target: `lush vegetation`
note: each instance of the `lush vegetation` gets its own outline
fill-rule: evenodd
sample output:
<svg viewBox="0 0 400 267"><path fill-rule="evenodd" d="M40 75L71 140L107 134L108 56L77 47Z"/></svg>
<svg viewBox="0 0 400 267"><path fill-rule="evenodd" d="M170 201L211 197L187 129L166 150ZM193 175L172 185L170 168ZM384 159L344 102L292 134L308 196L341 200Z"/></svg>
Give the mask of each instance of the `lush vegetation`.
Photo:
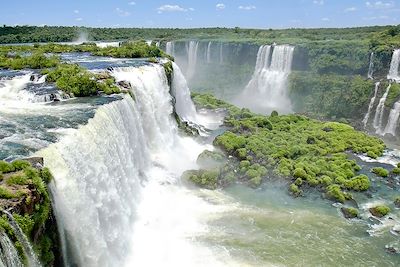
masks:
<svg viewBox="0 0 400 267"><path fill-rule="evenodd" d="M89 96L94 95L101 91L107 94L119 93L120 89L115 85L115 80L110 76L104 79L98 79L104 77L97 76L76 64L59 64L56 68L43 70L41 74L47 74L46 81L49 82L54 82L59 89L64 91L67 93L78 97L83 96Z"/></svg>
<svg viewBox="0 0 400 267"><path fill-rule="evenodd" d="M390 211L391 211L389 207L385 205L379 205L374 207L373 207L369 209L370 213L375 216L381 218L379 217L383 217L390 213Z"/></svg>
<svg viewBox="0 0 400 267"><path fill-rule="evenodd" d="M55 258L54 254L57 249L58 243L57 230L55 225L51 218L51 205L47 185L53 177L47 168L39 169L32 168L30 162L19 160L10 163L0 160L0 197L1 209L10 210L12 215L23 231L33 244L36 252L42 263L46 266L54 264ZM0 228L8 234L15 243L16 247L20 250L21 256L23 259L22 250L5 214L0 217Z"/></svg>
<svg viewBox="0 0 400 267"><path fill-rule="evenodd" d="M373 81L364 79L360 76L349 76L333 74L326 74L322 75L311 72L293 72L290 76L289 90L291 99L293 100L294 110L330 118L357 118L362 117L365 112L365 108L368 104L374 87Z"/></svg>
<svg viewBox="0 0 400 267"><path fill-rule="evenodd" d="M210 95L203 95L195 94L193 99L198 106L210 108L226 108L228 113L224 123L230 129L214 140L214 145L223 150L229 158L228 162L220 168L219 178L222 179L233 174L238 179L247 183L252 186L258 186L264 178L281 177L288 180L290 192L296 196L301 195L307 188L315 187L321 190L327 198L342 202L352 198L351 191L367 191L371 184L369 179L366 175L358 174L361 168L354 160L349 159L348 152L360 154L367 154L371 157L381 156L385 147L383 141L355 130L349 125L333 122L322 122L298 115L291 115L279 116L276 112L271 116L263 116L252 113L245 109L240 109L214 98ZM220 183L213 178L213 186L226 183L226 179ZM197 179L189 179L196 183ZM204 178L201 183L208 182ZM230 176L228 180L233 180Z"/></svg>
<svg viewBox="0 0 400 267"><path fill-rule="evenodd" d="M41 52L36 52L30 55L22 56L18 54L0 54L0 68L11 69L18 70L27 68L34 69L38 69L55 67L60 62L58 57L54 56L47 56Z"/></svg>

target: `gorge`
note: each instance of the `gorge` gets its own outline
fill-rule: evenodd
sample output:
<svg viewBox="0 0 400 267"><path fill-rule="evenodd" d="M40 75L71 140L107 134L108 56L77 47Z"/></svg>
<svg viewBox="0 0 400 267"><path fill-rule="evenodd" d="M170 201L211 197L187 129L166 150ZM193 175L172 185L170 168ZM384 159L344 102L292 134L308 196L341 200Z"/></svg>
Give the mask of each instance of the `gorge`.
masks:
<svg viewBox="0 0 400 267"><path fill-rule="evenodd" d="M0 46L4 63L19 59L7 56L10 51L23 51L28 54L51 49L57 52L60 62L51 67L14 69L10 67L0 68L0 158L1 176L0 187L16 195L8 198L4 192L0 203L5 214L0 222L0 263L5 266L268 266L365 265L398 266L399 260L400 215L398 202L400 155L397 148L399 134L400 92L398 81L399 49L390 50L390 56L362 49L360 59L349 67L342 61L332 63L328 54L318 55L321 48L287 42L232 42L210 38L200 39L160 39L148 37L146 42L71 45L43 44L35 46ZM26 211L10 204L18 199L22 208L29 203L28 193L38 186L28 174L31 167L36 170L51 199L51 210L43 223L36 223L35 208ZM89 96L79 97L69 91L75 89L57 70L64 70L70 77L90 75L85 82L76 82L78 88L86 88L86 83L98 90ZM18 166L16 159L33 158L43 159L43 166L35 165L9 170L9 164ZM18 231L9 228L14 219L31 249L17 239ZM53 179L46 180L43 167L48 167ZM52 252L53 257L44 262L44 250ZM52 240L51 246L38 241L41 237ZM27 231L29 220L35 221L33 231ZM379 207L388 207L388 214L379 214ZM327 46L335 53L340 49L328 42ZM107 90L115 87L119 89L107 94ZM43 231L54 225L49 234ZM38 208L43 204L35 201Z"/></svg>

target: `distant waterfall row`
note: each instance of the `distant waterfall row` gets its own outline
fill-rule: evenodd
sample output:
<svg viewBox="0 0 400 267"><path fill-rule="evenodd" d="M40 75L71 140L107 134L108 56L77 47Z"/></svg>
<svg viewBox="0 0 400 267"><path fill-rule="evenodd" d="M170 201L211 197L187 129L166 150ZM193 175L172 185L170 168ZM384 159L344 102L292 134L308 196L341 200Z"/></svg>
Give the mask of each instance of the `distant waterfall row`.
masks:
<svg viewBox="0 0 400 267"><path fill-rule="evenodd" d="M181 49L179 52L179 58L176 59L179 65L184 65L186 70L185 75L186 79L189 80L196 74L196 70L198 66L199 62L206 64L224 64L224 44L219 42L209 42L203 45L198 41L187 41L184 45L184 49L185 53L183 55ZM175 57L178 57L178 53L176 49L176 43L172 41L166 43L165 49L166 53Z"/></svg>
<svg viewBox="0 0 400 267"><path fill-rule="evenodd" d="M368 127L368 122L370 119L371 114L375 105L376 107L373 122L372 120L372 125L376 133L383 136L387 134L394 136L396 136L398 129L400 114L400 100L394 103L390 111L387 111L386 104L387 98L390 93L392 86L397 86L392 84L400 81L399 67L400 61L400 49L396 49L393 53L390 66L389 72L387 76L389 82L383 94L377 103L376 99L382 82L375 83L375 88L373 96L370 101L367 112L363 120L364 127ZM371 53L370 64L370 68L368 73L368 77L372 79L373 71L373 58L375 54Z"/></svg>

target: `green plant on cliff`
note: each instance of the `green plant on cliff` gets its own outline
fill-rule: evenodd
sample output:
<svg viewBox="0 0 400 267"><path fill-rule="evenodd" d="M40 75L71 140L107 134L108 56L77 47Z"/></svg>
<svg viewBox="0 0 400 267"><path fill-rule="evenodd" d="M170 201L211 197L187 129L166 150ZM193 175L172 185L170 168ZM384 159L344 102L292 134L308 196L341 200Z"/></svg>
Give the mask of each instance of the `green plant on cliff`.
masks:
<svg viewBox="0 0 400 267"><path fill-rule="evenodd" d="M3 179L0 183L0 198L3 199L1 209L11 209L12 215L26 236L32 241L36 240L37 242L33 244L35 250L44 266L52 265L54 260L54 251L57 246L57 231L52 222L50 222L51 204L47 187L47 183L51 181L52 177L50 172L47 168L39 169L32 168L29 162L25 161L17 160L11 163L0 161L0 166L4 174ZM4 229L10 237L16 243L16 247L19 247L16 239L6 216L0 217L0 228Z"/></svg>

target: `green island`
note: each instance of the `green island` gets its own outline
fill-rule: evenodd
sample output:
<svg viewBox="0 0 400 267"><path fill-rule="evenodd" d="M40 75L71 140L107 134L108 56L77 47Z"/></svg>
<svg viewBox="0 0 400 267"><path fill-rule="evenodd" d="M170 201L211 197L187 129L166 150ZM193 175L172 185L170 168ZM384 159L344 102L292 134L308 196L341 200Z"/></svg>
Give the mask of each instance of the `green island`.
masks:
<svg viewBox="0 0 400 267"><path fill-rule="evenodd" d="M352 198L351 192L367 191L372 183L367 176L359 173L361 168L354 160L350 159L348 153L365 154L372 159L382 155L385 145L382 140L357 131L349 125L335 122L324 122L308 118L301 115L279 115L274 111L269 117L253 113L246 109L241 109L220 100L208 94L193 94L193 99L198 107L211 109L224 108L228 112L223 124L229 128L214 140L214 146L224 152L225 160L223 160L219 152L201 154L198 160L203 162L205 157L221 163L219 167L211 166L214 168L188 171L182 177L204 188L215 189L235 181L240 181L248 184L253 187L258 187L265 179L275 177L285 179L288 183L288 189L293 196L300 196L306 193L309 188L316 188L322 192L325 197L343 203ZM371 171L383 177L388 176L388 171L382 168L376 168Z"/></svg>

